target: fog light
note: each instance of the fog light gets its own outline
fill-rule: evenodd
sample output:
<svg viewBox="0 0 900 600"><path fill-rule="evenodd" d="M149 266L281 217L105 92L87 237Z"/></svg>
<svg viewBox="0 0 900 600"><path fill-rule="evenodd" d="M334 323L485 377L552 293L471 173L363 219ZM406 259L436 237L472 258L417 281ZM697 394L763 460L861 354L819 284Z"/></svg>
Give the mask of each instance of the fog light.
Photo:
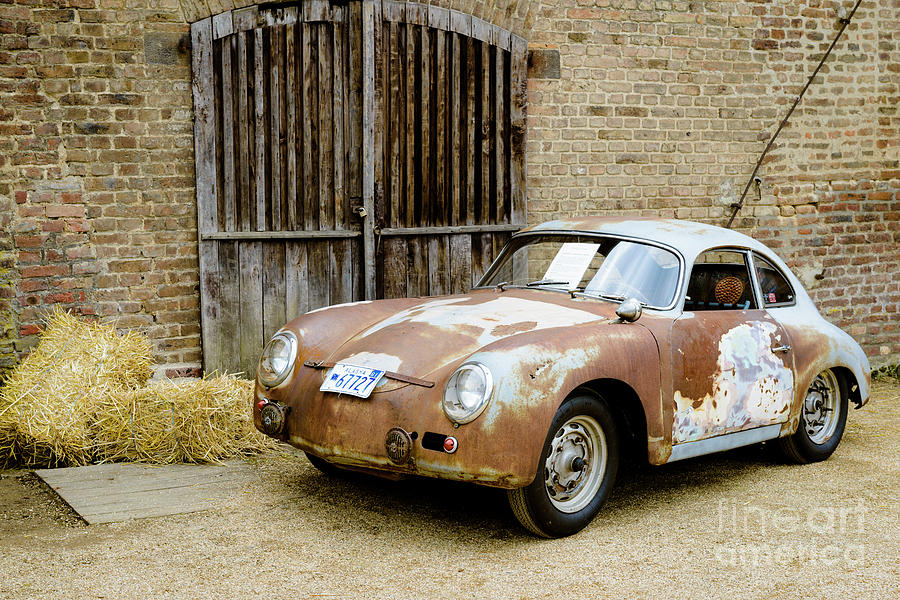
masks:
<svg viewBox="0 0 900 600"><path fill-rule="evenodd" d="M458 447L458 442L456 438L449 435L443 442L443 448L445 452L450 454L455 453Z"/></svg>
<svg viewBox="0 0 900 600"><path fill-rule="evenodd" d="M260 419L264 432L270 436L278 436L282 431L284 427L285 417L285 409L281 405L271 402L267 402L262 408L260 412Z"/></svg>

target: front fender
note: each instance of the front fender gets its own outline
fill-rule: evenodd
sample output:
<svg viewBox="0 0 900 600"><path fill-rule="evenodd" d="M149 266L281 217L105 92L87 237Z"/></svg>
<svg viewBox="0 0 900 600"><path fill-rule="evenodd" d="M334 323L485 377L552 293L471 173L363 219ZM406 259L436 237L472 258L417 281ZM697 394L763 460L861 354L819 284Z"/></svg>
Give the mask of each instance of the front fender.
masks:
<svg viewBox="0 0 900 600"><path fill-rule="evenodd" d="M478 436L493 446L518 455L514 469L517 480L531 482L537 470L539 458L550 424L559 407L574 390L587 382L599 379L616 379L629 385L637 394L644 408L650 440L662 438L663 424L660 387L659 351L655 338L646 328L636 323L607 322L601 325L595 323L541 331L499 341L474 354L468 359L480 362L490 369L495 379L495 388L489 406L477 420L461 427L481 429ZM615 411L618 398L605 397ZM656 452L652 442L649 451Z"/></svg>

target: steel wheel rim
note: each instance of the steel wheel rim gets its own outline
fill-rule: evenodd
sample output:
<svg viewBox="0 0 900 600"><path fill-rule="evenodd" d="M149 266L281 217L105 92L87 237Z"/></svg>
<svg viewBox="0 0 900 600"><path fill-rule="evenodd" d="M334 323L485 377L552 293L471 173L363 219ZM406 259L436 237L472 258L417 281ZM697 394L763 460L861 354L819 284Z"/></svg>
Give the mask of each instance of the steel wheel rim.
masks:
<svg viewBox="0 0 900 600"><path fill-rule="evenodd" d="M830 369L819 374L811 384L804 399L802 415L804 428L811 442L820 445L828 441L836 431L840 416L840 391L836 376Z"/></svg>
<svg viewBox="0 0 900 600"><path fill-rule="evenodd" d="M549 500L554 507L564 513L575 513L585 508L593 500L602 484L607 465L607 442L602 427L593 417L580 415L570 419L557 430L550 442L550 448L544 466L544 481Z"/></svg>

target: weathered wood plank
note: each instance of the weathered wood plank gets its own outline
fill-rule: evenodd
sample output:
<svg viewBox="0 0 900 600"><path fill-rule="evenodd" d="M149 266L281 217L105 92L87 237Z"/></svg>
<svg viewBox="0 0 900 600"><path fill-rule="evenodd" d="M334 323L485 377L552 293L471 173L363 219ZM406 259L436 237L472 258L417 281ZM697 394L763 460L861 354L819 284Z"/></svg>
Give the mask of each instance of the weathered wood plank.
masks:
<svg viewBox="0 0 900 600"><path fill-rule="evenodd" d="M319 122L318 109L318 38L315 26L304 23L302 29L303 107L303 169L303 229L319 229L319 201L318 126Z"/></svg>
<svg viewBox="0 0 900 600"><path fill-rule="evenodd" d="M402 298L407 296L407 269L408 265L407 250L407 241L401 237L382 241L383 251L383 298Z"/></svg>
<svg viewBox="0 0 900 600"><path fill-rule="evenodd" d="M428 246L428 241L423 237L413 237L407 242L408 255L407 286L406 295L410 297L425 296L429 295Z"/></svg>
<svg viewBox="0 0 900 600"><path fill-rule="evenodd" d="M441 295L449 293L450 289L449 239L449 235L438 235L428 237L428 283L429 295Z"/></svg>
<svg viewBox="0 0 900 600"><path fill-rule="evenodd" d="M304 0L303 5L303 19L307 22L323 22L331 20L331 4L329 0Z"/></svg>
<svg viewBox="0 0 900 600"><path fill-rule="evenodd" d="M527 45L525 39L514 36L512 40L512 48L510 56L510 113L509 117L510 129L509 136L510 142L510 185L511 217L513 223L525 223L526 206L525 193L525 166L526 118L525 108L527 100L527 63L526 59Z"/></svg>
<svg viewBox="0 0 900 600"><path fill-rule="evenodd" d="M280 27L271 27L269 31L270 48L268 58L270 63L269 94L269 137L267 144L270 157L268 164L271 177L269 182L270 196L270 211L271 229L276 230L287 228L284 215L285 190L284 177L286 171L283 167L284 156L281 143L283 128L283 109L282 96L284 89L283 81L285 77L284 68L283 36L284 28Z"/></svg>
<svg viewBox="0 0 900 600"><path fill-rule="evenodd" d="M450 236L450 293L466 293L471 289L472 283L472 252L471 235L467 234Z"/></svg>
<svg viewBox="0 0 900 600"><path fill-rule="evenodd" d="M495 170L493 163L494 156L493 151L494 129L496 121L493 111L494 106L493 95L494 91L493 78L494 73L493 62L494 49L487 44L481 44L481 85L479 105L480 109L479 118L480 122L481 150L480 170L481 174L480 209L478 216L478 223L495 223L494 214L492 208L495 202L494 182Z"/></svg>
<svg viewBox="0 0 900 600"><path fill-rule="evenodd" d="M494 190L496 195L495 204L495 223L509 222L509 212L508 208L509 196L508 192L509 186L508 129L508 102L509 97L508 74L508 53L499 50L496 54L495 75L495 112L494 161L496 172Z"/></svg>
<svg viewBox="0 0 900 600"><path fill-rule="evenodd" d="M403 228L385 228L381 230L381 236L408 236L427 235L460 234L511 232L519 230L522 226L517 224L484 224L482 225L435 226Z"/></svg>
<svg viewBox="0 0 900 600"><path fill-rule="evenodd" d="M387 224L392 227L402 227L403 223L401 215L400 172L400 115L402 102L400 98L401 69L399 51L399 27L397 21L391 21L385 24L389 31L389 36L386 40L386 49L389 53L389 59L386 84L389 80L389 89L386 95L385 110L385 126L387 144L386 148L388 169L384 176L385 182L386 206L389 210L386 220Z"/></svg>
<svg viewBox="0 0 900 600"><path fill-rule="evenodd" d="M330 273L329 241L310 241L307 245L308 263L307 267L308 273L308 282L309 310L320 308L330 304L330 285L329 281Z"/></svg>
<svg viewBox="0 0 900 600"><path fill-rule="evenodd" d="M232 11L225 11L211 17L212 23L212 39L217 40L232 34L234 31L232 17Z"/></svg>
<svg viewBox="0 0 900 600"><path fill-rule="evenodd" d="M334 6L333 11L334 21L333 26L333 44L332 51L334 56L332 79L332 109L333 121L332 125L333 155L333 222L332 229L347 229L346 214L349 208L349 202L346 192L346 156L345 143L347 112L346 100L347 95L346 46L346 27L345 22L347 6Z"/></svg>
<svg viewBox="0 0 900 600"><path fill-rule="evenodd" d="M476 83L478 76L476 69L476 44L472 38L465 38L466 58L466 65L464 78L466 94L464 118L465 128L465 157L466 162L464 178L465 184L464 190L465 212L465 222L470 225L475 223L478 182L480 181L480 174L476 172L476 157L480 152L476 137Z"/></svg>
<svg viewBox="0 0 900 600"><path fill-rule="evenodd" d="M318 128L318 145L319 191L318 195L319 217L319 229L326 230L335 229L334 182L335 158L333 137L334 129L334 120L333 116L334 100L333 80L334 60L333 28L329 23L316 25L318 40L316 51L318 55Z"/></svg>
<svg viewBox="0 0 900 600"><path fill-rule="evenodd" d="M448 210L449 203L447 199L448 193L447 177L450 172L447 168L447 161L449 154L450 137L447 130L448 114L447 106L449 102L446 74L448 57L447 48L450 38L444 31L437 30L435 34L435 71L434 94L434 108L435 112L433 141L434 153L434 168L433 173L434 189L433 204L434 225L450 225Z"/></svg>
<svg viewBox="0 0 900 600"><path fill-rule="evenodd" d="M404 104L405 114L405 163L403 168L405 189L404 193L406 209L405 220L406 226L413 226L422 222L421 197L417 195L416 174L421 171L416 168L417 159L422 154L416 140L420 137L421 129L418 125L419 120L417 115L418 104L417 100L421 95L421 90L416 83L416 73L419 69L420 59L416 49L416 27L407 23L403 27L405 34L405 49L404 53L405 61L405 100Z"/></svg>
<svg viewBox="0 0 900 600"><path fill-rule="evenodd" d="M251 153L251 115L249 102L250 88L250 79L248 75L247 31L242 31L235 34L237 41L237 87L238 157L239 185L237 189L236 203L238 208L240 228L245 231L253 229L252 217L255 211L250 208L256 204L251 202L255 197L251 185L252 180L250 159Z"/></svg>
<svg viewBox="0 0 900 600"><path fill-rule="evenodd" d="M284 230L280 231L261 231L239 232L215 232L201 235L201 240L237 240L312 239L353 238L361 235L359 231L345 230L338 231L328 230Z"/></svg>
<svg viewBox="0 0 900 600"><path fill-rule="evenodd" d="M284 109L286 137L285 176L285 207L286 229L299 229L302 216L298 215L298 201L300 194L298 190L298 147L299 141L297 117L298 113L297 99L301 89L301 84L298 75L298 63L299 43L297 39L299 34L300 24L296 23L284 28L284 69Z"/></svg>
<svg viewBox="0 0 900 600"><path fill-rule="evenodd" d="M286 282L285 277L286 261L285 244L281 242L268 242L263 245L263 266L262 272L263 278L263 339L268 340L286 321Z"/></svg>
<svg viewBox="0 0 900 600"><path fill-rule="evenodd" d="M435 202L432 178L433 138L432 113L433 115L434 82L432 78L432 66L434 58L432 51L432 35L424 26L419 28L420 52L420 81L416 88L420 90L418 101L419 113L418 126L420 138L418 145L421 154L418 161L419 167L416 171L420 174L419 188L422 216L420 223L427 226L435 224L434 208ZM420 6L420 18L424 21L426 14L425 8Z"/></svg>
<svg viewBox="0 0 900 600"><path fill-rule="evenodd" d="M375 2L371 0L364 0L361 7L362 39L361 49L362 115L362 192L363 208L368 216L363 221L364 294L366 300L373 300L376 296L375 238L374 234L375 208L378 192L378 174L382 166L379 157L381 153L381 140L376 125L381 109L378 87L380 67L380 17L376 20Z"/></svg>
<svg viewBox="0 0 900 600"><path fill-rule="evenodd" d="M329 254L331 261L330 270L331 274L330 279L330 300L331 304L350 302L354 300L353 289L352 256L352 240L331 241Z"/></svg>
<svg viewBox="0 0 900 600"><path fill-rule="evenodd" d="M215 102L215 76L213 68L213 31L211 19L205 19L191 25L192 49L192 87L195 118L194 122L196 190L198 223L198 232L212 232L218 229L217 208L216 141L217 108ZM208 370L213 362L219 360L220 352L216 345L215 329L221 310L218 292L218 259L215 242L201 242L198 247L200 275L199 279L201 296L201 326L204 366Z"/></svg>
<svg viewBox="0 0 900 600"><path fill-rule="evenodd" d="M254 467L242 462L230 461L222 465L177 465L155 466L136 464L107 464L59 469L42 469L34 472L89 524L109 523L144 517L189 513L224 505L233 495L256 478Z"/></svg>
<svg viewBox="0 0 900 600"><path fill-rule="evenodd" d="M348 133L346 137L348 141L348 193L351 198L357 198L358 202L362 202L362 171L361 160L363 141L363 60L362 5L358 2L348 3L348 60L349 70L347 74L348 91L347 102L347 119L345 123ZM348 220L354 218L348 214ZM348 221L348 228L352 222Z"/></svg>
<svg viewBox="0 0 900 600"><path fill-rule="evenodd" d="M236 171L235 148L235 113L234 104L235 92L233 82L233 53L236 42L235 37L227 37L222 40L221 63L221 75L222 87L221 98L222 120L222 145L221 180L222 184L221 197L223 216L222 227L227 231L232 231L236 229L237 222L236 215L236 188L235 175Z"/></svg>
<svg viewBox="0 0 900 600"><path fill-rule="evenodd" d="M254 172L256 200L256 216L257 230L263 231L272 228L271 219L267 219L266 210L266 198L268 185L267 174L267 123L266 118L267 92L266 88L267 62L264 55L265 49L263 29L259 28L254 30L254 118L254 138L255 156L254 160L255 168Z"/></svg>
<svg viewBox="0 0 900 600"><path fill-rule="evenodd" d="M214 242L217 247L218 287L220 311L215 332L215 343L220 353L216 362L210 363L213 370L234 372L239 366L237 358L241 356L242 323L240 318L242 300L240 284L241 270L238 243L231 241Z"/></svg>
<svg viewBox="0 0 900 600"><path fill-rule="evenodd" d="M307 259L307 244L302 242L287 242L285 246L285 313L288 320L303 314L309 310L309 279Z"/></svg>
<svg viewBox="0 0 900 600"><path fill-rule="evenodd" d="M224 332L229 335L238 336L240 340L240 357L239 366L242 372L251 378L255 372L257 362L264 344L263 325L262 242L248 241L239 243L240 303L240 331Z"/></svg>
<svg viewBox="0 0 900 600"><path fill-rule="evenodd" d="M451 33L450 36L452 48L449 58L451 62L448 66L448 83L450 90L450 115L448 127L448 133L450 137L449 159L450 167L447 175L450 187L449 202L449 224L454 225L465 223L465 214L462 210L464 184L462 177L461 169L465 159L460 156L463 149L463 141L465 133L465 123L463 118L465 81L463 77L462 66L463 53L461 48L464 41L459 34Z"/></svg>
<svg viewBox="0 0 900 600"><path fill-rule="evenodd" d="M232 15L233 26L235 32L244 32L256 28L258 21L258 8L256 5L233 10Z"/></svg>

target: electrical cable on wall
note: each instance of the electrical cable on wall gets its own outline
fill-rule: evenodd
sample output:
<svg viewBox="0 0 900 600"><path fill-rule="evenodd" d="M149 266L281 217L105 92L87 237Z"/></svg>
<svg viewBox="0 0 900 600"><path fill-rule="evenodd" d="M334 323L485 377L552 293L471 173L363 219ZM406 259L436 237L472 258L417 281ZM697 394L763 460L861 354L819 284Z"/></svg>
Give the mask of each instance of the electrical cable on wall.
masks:
<svg viewBox="0 0 900 600"><path fill-rule="evenodd" d="M731 205L733 210L725 228L730 228L737 214L742 207L748 191L752 183L756 180L758 188L760 182L757 173L764 159L780 132L784 128L793 112L825 62L836 44L851 21L862 1L858 0L848 16L841 16L844 12L843 7L839 7L838 14L841 27L834 39L791 107L771 138L759 158L738 202Z"/></svg>

